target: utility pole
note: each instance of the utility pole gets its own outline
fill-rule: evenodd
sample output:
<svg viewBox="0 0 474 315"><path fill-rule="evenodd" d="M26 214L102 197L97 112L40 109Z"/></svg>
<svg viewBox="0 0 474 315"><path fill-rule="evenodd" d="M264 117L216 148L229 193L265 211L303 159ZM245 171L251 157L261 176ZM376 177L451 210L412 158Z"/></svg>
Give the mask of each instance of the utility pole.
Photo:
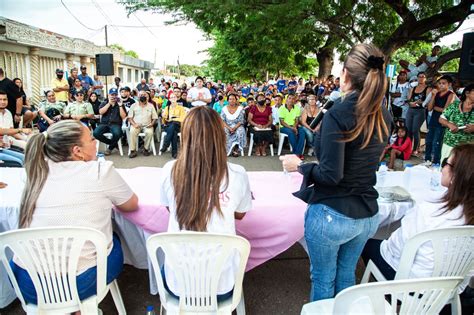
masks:
<svg viewBox="0 0 474 315"><path fill-rule="evenodd" d="M105 46L108 47L108 36L107 25L104 26L105 34ZM105 89L106 97L108 100L108 77L106 74L105 79L105 84L106 82Z"/></svg>

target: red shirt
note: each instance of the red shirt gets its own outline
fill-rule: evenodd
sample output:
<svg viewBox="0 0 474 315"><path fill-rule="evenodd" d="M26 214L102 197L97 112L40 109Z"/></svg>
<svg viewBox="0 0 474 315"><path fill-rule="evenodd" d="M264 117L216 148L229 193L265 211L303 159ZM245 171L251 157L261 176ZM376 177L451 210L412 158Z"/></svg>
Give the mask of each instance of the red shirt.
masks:
<svg viewBox="0 0 474 315"><path fill-rule="evenodd" d="M410 157L412 152L412 142L410 138L411 137L406 137L406 139L403 143L403 138L398 138L392 146L392 148L397 150L401 152L403 155L403 159L405 160L409 160Z"/></svg>
<svg viewBox="0 0 474 315"><path fill-rule="evenodd" d="M260 112L257 107L258 106L252 106L250 109L250 113L254 114L253 115L253 122L258 125L265 125L269 123L271 121L272 117L272 111L271 107L267 106L266 106L264 111Z"/></svg>

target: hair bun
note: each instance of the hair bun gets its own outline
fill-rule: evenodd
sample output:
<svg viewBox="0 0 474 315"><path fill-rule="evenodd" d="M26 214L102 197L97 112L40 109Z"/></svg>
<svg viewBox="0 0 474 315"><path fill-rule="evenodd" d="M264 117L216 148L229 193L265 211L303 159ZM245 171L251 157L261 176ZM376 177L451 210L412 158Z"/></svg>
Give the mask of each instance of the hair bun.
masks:
<svg viewBox="0 0 474 315"><path fill-rule="evenodd" d="M383 70L384 60L384 58L382 57L377 57L373 55L370 55L368 59L368 60L367 64L370 69L376 69Z"/></svg>

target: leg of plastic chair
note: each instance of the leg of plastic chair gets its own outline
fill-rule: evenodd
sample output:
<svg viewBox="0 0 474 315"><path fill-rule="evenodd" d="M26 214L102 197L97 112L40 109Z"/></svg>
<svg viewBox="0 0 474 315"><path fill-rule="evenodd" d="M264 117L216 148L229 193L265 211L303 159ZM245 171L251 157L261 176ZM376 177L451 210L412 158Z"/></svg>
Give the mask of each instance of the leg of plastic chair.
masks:
<svg viewBox="0 0 474 315"><path fill-rule="evenodd" d="M123 156L123 151L122 142L120 138L118 142L119 143L117 143L120 155Z"/></svg>
<svg viewBox="0 0 474 315"><path fill-rule="evenodd" d="M281 134L280 133L279 140L277 155L279 156L281 155L282 147L283 149L284 137L286 136L284 136Z"/></svg>
<svg viewBox="0 0 474 315"><path fill-rule="evenodd" d="M237 315L245 315L245 306L244 295L242 291L241 299L239 303L236 308L236 311Z"/></svg>
<svg viewBox="0 0 474 315"><path fill-rule="evenodd" d="M162 150L164 142L164 140L166 133L167 132L163 131L161 133L161 137L159 149L159 154L161 157L162 153L161 150Z"/></svg>
<svg viewBox="0 0 474 315"><path fill-rule="evenodd" d="M270 144L270 148L271 156L274 156L274 151L273 144Z"/></svg>
<svg viewBox="0 0 474 315"><path fill-rule="evenodd" d="M366 283L368 283L370 279L370 275L372 274L376 280L377 281L386 281L386 279L375 264L374 264L372 260L369 260L363 276L361 282L361 284Z"/></svg>
<svg viewBox="0 0 474 315"><path fill-rule="evenodd" d="M81 302L81 309L80 307L81 314L100 314L100 310L99 312L97 297L95 296L82 301Z"/></svg>
<svg viewBox="0 0 474 315"><path fill-rule="evenodd" d="M114 280L114 281L110 283L109 287L113 300L118 312L118 314L122 315L126 315L126 310L124 304L118 285L117 280Z"/></svg>
<svg viewBox="0 0 474 315"><path fill-rule="evenodd" d="M154 156L158 155L156 153L156 148L155 144L154 139L152 139L151 144L153 154Z"/></svg>
<svg viewBox="0 0 474 315"><path fill-rule="evenodd" d="M253 135L251 132L250 136L249 145L248 151L248 155L249 157L251 156L254 143Z"/></svg>
<svg viewBox="0 0 474 315"><path fill-rule="evenodd" d="M462 315L462 308L459 294L456 293L458 292L454 292L455 296L451 299L451 314L454 315Z"/></svg>

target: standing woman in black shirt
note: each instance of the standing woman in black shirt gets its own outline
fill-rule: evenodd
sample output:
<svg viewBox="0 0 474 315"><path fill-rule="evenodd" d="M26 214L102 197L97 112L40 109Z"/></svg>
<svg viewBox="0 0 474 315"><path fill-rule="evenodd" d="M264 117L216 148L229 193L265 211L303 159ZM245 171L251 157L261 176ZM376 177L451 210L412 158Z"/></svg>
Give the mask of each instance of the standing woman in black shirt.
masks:
<svg viewBox="0 0 474 315"><path fill-rule="evenodd" d="M342 290L355 284L355 271L357 262L367 240L376 233L378 225L378 195L374 187L376 183L376 170L389 133L390 114L383 104L387 83L384 71L384 56L377 47L367 44L361 44L352 48L345 60L340 81L341 89L344 95L341 99L336 100L333 106L324 116L319 137L315 141L316 150L319 163L309 163L303 164L294 154L281 157L284 169L288 171L298 171L304 175L304 183L307 187L299 192L299 196L309 204L305 216L305 239L307 243L311 266L310 270L312 284L310 300L314 301L333 297Z"/></svg>

